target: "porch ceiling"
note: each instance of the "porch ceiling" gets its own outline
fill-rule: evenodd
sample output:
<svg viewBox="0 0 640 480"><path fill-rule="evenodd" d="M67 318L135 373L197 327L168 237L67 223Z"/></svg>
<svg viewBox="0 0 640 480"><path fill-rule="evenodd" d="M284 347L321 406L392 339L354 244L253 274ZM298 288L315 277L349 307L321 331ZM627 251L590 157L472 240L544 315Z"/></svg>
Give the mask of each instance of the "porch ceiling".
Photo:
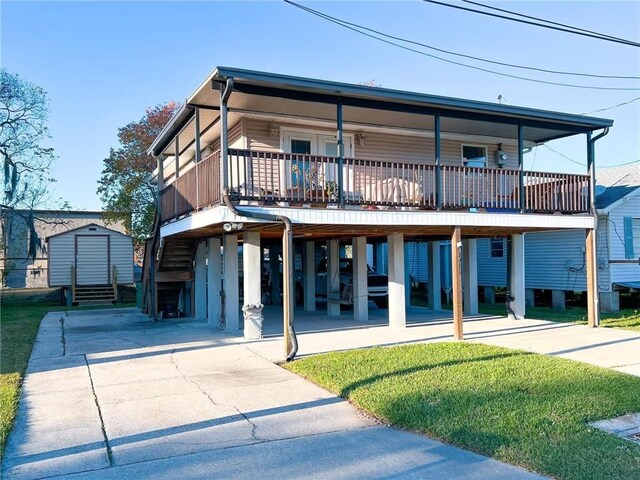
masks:
<svg viewBox="0 0 640 480"><path fill-rule="evenodd" d="M229 100L230 112L279 115L336 122L336 100L341 99L344 105L344 123L365 125L423 130L434 130L434 113L440 112L442 132L466 135L479 135L516 139L516 127L519 121L523 123L525 141L536 143L612 126L612 120L519 107L394 90L222 67L218 67L187 100L187 109L201 106L201 132L209 127L218 115L219 93L215 82L234 77L234 90ZM177 115L150 148L154 154L173 154L173 135L182 130L180 144L185 146L192 142L194 137L193 115L184 110ZM212 141L218 133L210 132L206 141Z"/></svg>

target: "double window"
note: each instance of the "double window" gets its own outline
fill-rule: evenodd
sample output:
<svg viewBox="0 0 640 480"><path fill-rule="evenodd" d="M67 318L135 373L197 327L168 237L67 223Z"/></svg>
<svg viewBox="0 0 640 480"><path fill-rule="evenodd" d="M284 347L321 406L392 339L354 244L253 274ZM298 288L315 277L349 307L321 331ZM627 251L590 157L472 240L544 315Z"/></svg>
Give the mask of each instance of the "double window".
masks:
<svg viewBox="0 0 640 480"><path fill-rule="evenodd" d="M462 162L464 166L473 167L483 167L483 168L487 166L487 146L462 145Z"/></svg>

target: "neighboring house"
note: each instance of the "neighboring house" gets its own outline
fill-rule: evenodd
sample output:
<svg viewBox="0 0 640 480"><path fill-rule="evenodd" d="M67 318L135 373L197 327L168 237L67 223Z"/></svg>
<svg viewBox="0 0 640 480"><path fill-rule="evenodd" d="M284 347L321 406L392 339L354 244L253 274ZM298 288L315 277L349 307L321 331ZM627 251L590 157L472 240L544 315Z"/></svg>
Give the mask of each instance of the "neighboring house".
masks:
<svg viewBox="0 0 640 480"><path fill-rule="evenodd" d="M93 301L117 301L117 285L132 285L134 281L133 268L133 239L123 233L94 224L93 223L47 237L48 263L48 286L53 287L62 287L70 291L70 302Z"/></svg>
<svg viewBox="0 0 640 480"><path fill-rule="evenodd" d="M304 309L316 310L314 243L325 243L328 263L327 292L339 296L339 240L352 244L354 291L353 317L360 321L368 320L367 283L367 245L387 244L387 250L375 249L389 276L389 325L401 328L406 325L407 273L405 267L405 240L427 242L429 290L441 291L441 242L449 242L452 253L451 278L455 337L462 338L462 313L477 313L477 239L503 235L512 238L511 312L518 317L525 316L524 261L524 232L573 229L586 235L587 269L596 268L592 171L581 175L524 171L523 158L527 147L575 135L585 135L591 146L609 130L611 120L490 103L232 68L218 67L193 93L148 149L159 162L154 174L160 196L157 232L145 257L145 284L151 285L147 302L152 313L176 308L237 333L241 327L237 249L242 241L244 336L260 338L261 271L263 250L282 251L285 284L293 278L293 243L307 253L301 269L305 282ZM293 316L291 288L284 288L284 323ZM589 304L590 325L597 325L596 303L592 298ZM327 315L340 316L340 305L328 301ZM430 307L440 309L440 296L429 292ZM586 161L594 166L593 154Z"/></svg>
<svg viewBox="0 0 640 480"><path fill-rule="evenodd" d="M614 311L619 309L619 292L640 290L640 165L634 164L622 167L597 169L596 204L598 215L597 238L597 257L598 287L601 311ZM551 290L553 307L564 308L566 291L585 292L587 288L585 240L584 232L572 230L538 233L525 234L525 285L527 289L528 303L533 303L536 290ZM503 238L478 241L478 285L488 288L485 296L491 296L491 287L504 287L506 283L506 246Z"/></svg>
<svg viewBox="0 0 640 480"><path fill-rule="evenodd" d="M42 288L47 287L48 272L47 267L47 250L38 250L35 260L28 257L29 230L25 220L30 212L26 210L15 210L5 209L2 213L2 230L3 248L0 254L0 267L3 277L2 288ZM103 218L103 212L93 211L51 210L33 210L35 230L43 243L47 237L85 225L92 224L107 226ZM122 221L107 224L110 229L125 233L125 226Z"/></svg>

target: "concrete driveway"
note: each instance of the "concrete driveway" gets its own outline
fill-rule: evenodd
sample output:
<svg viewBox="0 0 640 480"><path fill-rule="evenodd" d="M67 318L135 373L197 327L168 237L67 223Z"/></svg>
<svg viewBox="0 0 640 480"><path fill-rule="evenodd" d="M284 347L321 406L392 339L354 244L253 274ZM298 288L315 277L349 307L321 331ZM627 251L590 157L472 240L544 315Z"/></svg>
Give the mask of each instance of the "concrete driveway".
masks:
<svg viewBox="0 0 640 480"><path fill-rule="evenodd" d="M3 478L29 479L50 478L152 478L156 479L235 478L413 478L518 479L541 478L528 472L421 436L380 425L337 397L284 370L253 351L254 344L224 335L202 323L181 321L152 322L132 309L48 314L42 322L23 388L16 425L10 437L2 468Z"/></svg>

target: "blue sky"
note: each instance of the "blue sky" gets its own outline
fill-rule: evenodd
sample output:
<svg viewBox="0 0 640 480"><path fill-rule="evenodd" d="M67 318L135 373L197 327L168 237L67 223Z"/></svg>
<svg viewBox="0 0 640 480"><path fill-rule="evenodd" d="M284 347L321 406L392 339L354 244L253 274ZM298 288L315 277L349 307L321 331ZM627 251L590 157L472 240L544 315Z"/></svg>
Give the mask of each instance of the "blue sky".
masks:
<svg viewBox="0 0 640 480"><path fill-rule="evenodd" d="M505 78L450 65L371 40L307 14L281 2L24 2L3 1L1 7L1 65L46 89L51 101L50 127L53 146L57 154L55 195L68 200L75 209L101 209L96 190L103 160L117 141L117 128L140 118L148 106L174 99L182 102L217 64L358 83L374 79L381 86L494 102L500 94L511 104L581 114L640 97L640 92L584 90L545 85ZM338 17L446 49L506 62L553 69L605 74L640 76L640 49L485 17L423 2L358 2L310 2L304 4ZM640 42L640 2L537 2L491 2L496 6L629 39ZM640 160L640 100L631 104L594 115L616 120L611 133L596 144L598 165L612 165ZM581 171L585 170L542 146L526 156L526 168L554 171ZM581 163L586 159L585 136L550 143L552 148ZM594 85L640 87L640 82L535 76L539 78Z"/></svg>

